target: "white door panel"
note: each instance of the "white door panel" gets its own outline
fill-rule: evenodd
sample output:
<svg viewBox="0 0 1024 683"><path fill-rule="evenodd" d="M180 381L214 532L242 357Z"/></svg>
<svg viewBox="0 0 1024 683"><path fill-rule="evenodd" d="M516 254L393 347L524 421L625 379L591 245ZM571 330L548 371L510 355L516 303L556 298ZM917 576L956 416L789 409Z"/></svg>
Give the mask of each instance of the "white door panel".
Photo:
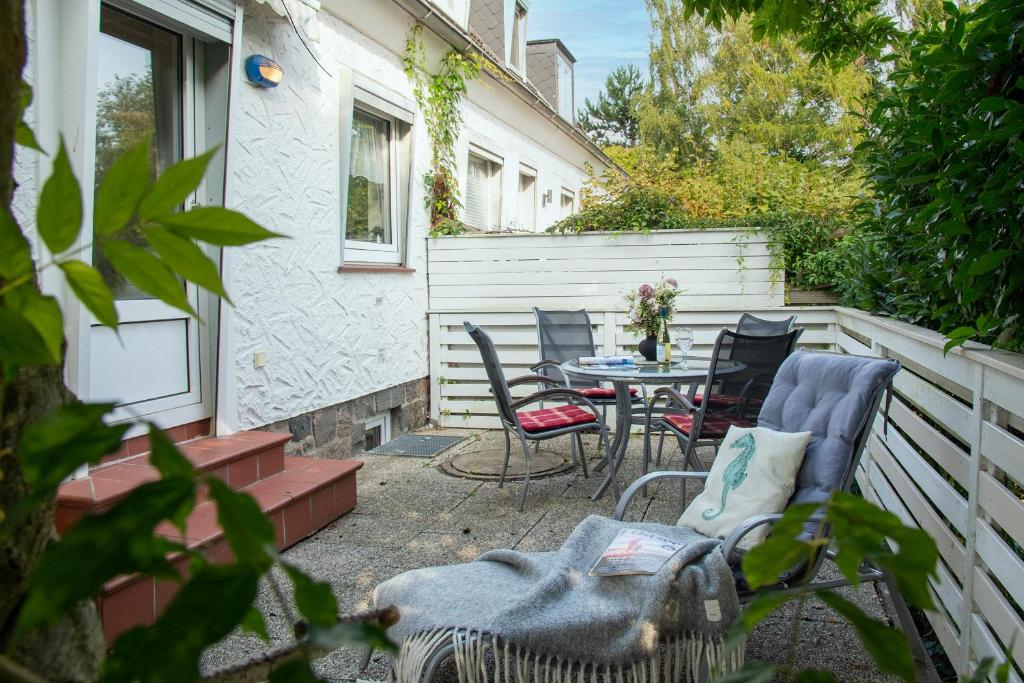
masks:
<svg viewBox="0 0 1024 683"><path fill-rule="evenodd" d="M188 339L191 319L184 318L177 320L164 320L153 322L121 323L117 332L103 327L93 328L91 344L91 399L97 401L113 402L125 406L159 398L169 398L190 393Z"/></svg>

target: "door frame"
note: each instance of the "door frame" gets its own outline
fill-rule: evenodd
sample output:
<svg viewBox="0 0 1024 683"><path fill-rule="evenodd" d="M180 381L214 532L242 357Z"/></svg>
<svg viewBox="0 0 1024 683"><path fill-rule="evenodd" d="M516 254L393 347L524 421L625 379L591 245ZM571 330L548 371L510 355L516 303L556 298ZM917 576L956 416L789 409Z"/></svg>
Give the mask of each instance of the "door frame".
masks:
<svg viewBox="0 0 1024 683"><path fill-rule="evenodd" d="M82 188L93 188L94 180L98 50L101 0L29 0L29 26L34 28L34 46L25 72L35 91L31 113L37 136L45 150L56 150L62 134L71 165ZM201 401L187 406L145 414L145 419L164 429L211 417L216 422L220 381L233 373L220 362L220 299L214 295L200 296L201 310L197 311L206 324L199 326L198 340ZM78 302L55 267L42 271L42 290L61 301L67 344L65 383L81 400L89 400L91 314ZM233 92L240 66L241 8L236 8L232 37L226 98L228 121L224 135L224 199L227 204L230 160L227 141L233 115ZM152 22L153 11L135 11L146 7L147 0L111 0L111 4ZM36 154L35 175L38 190L53 168L51 157ZM72 249L80 249L79 258L91 263L90 235L80 234ZM93 192L82 189L83 216L90 222L94 206ZM206 33L202 26L189 26L191 37L221 41L221 37ZM135 415L126 410L115 410L109 422L133 420ZM221 249L211 250L207 253L221 265L222 277L227 280ZM48 261L52 256L40 240L36 243L40 262ZM135 423L126 434L126 438L145 433L146 427ZM172 20L164 25L180 33L183 25Z"/></svg>

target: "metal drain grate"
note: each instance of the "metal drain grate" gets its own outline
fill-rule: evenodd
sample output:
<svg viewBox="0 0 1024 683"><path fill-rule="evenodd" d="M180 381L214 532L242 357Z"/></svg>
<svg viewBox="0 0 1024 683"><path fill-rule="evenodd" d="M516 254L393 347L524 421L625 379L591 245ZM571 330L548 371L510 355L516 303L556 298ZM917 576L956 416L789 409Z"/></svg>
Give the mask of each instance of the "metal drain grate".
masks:
<svg viewBox="0 0 1024 683"><path fill-rule="evenodd" d="M404 435L369 451L370 454L383 454L413 457L433 457L462 441L465 437L446 436Z"/></svg>

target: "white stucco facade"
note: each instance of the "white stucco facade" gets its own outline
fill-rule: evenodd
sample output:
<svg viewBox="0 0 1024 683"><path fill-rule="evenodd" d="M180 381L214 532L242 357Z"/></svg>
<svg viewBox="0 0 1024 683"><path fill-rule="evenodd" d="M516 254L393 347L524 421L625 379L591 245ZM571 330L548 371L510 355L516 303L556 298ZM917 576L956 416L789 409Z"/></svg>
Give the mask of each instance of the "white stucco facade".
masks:
<svg viewBox="0 0 1024 683"><path fill-rule="evenodd" d="M392 0L368 2L325 1L318 15L320 42L308 45L324 68L315 62L291 25L265 5L245 0L236 14L232 52L223 202L287 238L223 250L222 272L233 306L222 306L209 360L217 386L215 421L220 432L258 428L428 376L427 282L426 251L429 230L422 179L430 164L430 142L402 63L403 48L415 18ZM487 73L473 83L463 108L464 126L457 148L461 190L465 190L467 157L471 146L487 150L503 160L501 227L519 227L519 168L524 165L536 173L536 229L543 229L562 216L559 193L569 189L577 199L590 165L601 173L606 159L559 124L506 82ZM401 109L412 111L408 196L404 198L403 267L387 270L359 268L358 256L342 251L345 107L353 82ZM74 64L86 75L95 63L95 41L87 36L99 26L99 0L31 0L32 48L48 51L47 43L72 33L81 43L66 42L27 75L41 80L33 115L44 145L53 150L58 131L73 142L72 161L86 188L91 185L89 143L96 102L85 95L82 107L51 111L55 102L73 102L78 95L73 72L56 84L42 77ZM46 163L19 154L17 170L20 186L15 211L29 225ZM247 83L241 63L251 54L264 54L281 64L285 77L277 89L259 89ZM452 46L427 29L423 34L431 67ZM89 337L88 316L68 322L69 349L77 336ZM89 26L64 25L66 7L73 7ZM79 390L88 374L84 369L76 379ZM45 34L34 35L40 22ZM553 200L541 202L548 190Z"/></svg>

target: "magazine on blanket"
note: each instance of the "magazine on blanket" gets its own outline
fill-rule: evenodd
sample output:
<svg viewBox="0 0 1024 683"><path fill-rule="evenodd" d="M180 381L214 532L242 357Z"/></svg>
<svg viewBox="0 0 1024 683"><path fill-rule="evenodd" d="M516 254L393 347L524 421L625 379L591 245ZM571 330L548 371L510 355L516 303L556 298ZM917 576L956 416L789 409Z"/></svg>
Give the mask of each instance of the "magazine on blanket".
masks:
<svg viewBox="0 0 1024 683"><path fill-rule="evenodd" d="M588 573L592 576L651 575L657 573L666 562L677 552L684 547L682 543L638 529L622 529Z"/></svg>

